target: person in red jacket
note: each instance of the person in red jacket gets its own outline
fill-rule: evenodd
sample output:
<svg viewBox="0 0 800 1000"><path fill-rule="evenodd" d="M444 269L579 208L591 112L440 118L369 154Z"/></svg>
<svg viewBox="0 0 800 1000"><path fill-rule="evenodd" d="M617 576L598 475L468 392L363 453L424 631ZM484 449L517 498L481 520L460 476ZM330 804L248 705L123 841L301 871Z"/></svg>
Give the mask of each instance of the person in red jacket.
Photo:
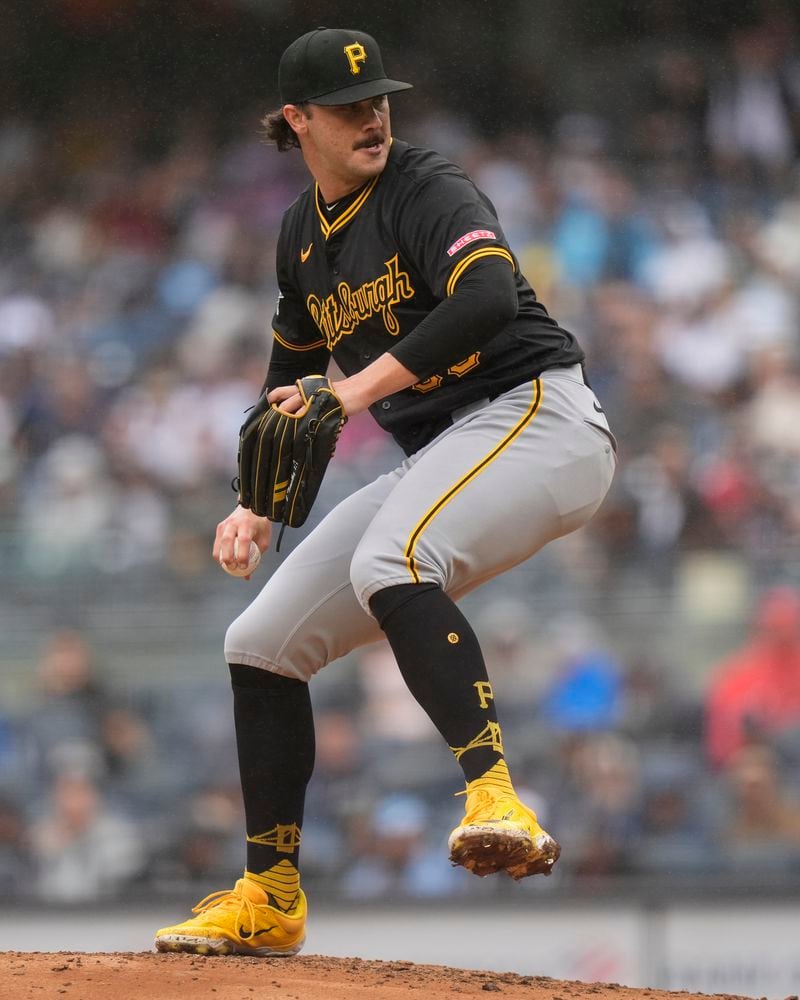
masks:
<svg viewBox="0 0 800 1000"><path fill-rule="evenodd" d="M769 590L761 600L755 616L752 635L747 643L720 664L711 683L706 705L706 746L711 761L718 766L725 766L740 748L750 743L764 742L784 731L800 725L800 592L788 585Z"/></svg>

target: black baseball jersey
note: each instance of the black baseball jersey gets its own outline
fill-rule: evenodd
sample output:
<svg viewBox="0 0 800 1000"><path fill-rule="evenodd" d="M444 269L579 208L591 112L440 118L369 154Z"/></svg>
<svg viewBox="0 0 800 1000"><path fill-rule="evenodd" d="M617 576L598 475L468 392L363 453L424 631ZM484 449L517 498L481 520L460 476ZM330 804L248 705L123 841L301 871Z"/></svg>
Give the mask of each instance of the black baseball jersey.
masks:
<svg viewBox="0 0 800 1000"><path fill-rule="evenodd" d="M497 395L539 375L544 369L582 362L585 356L573 336L551 318L522 274L501 229L492 204L461 169L434 152L394 140L384 171L356 192L328 208L315 184L308 187L285 213L278 244L277 262L280 297L273 321L275 344L273 358L295 356L302 373L324 372L331 354L344 375L355 374L388 350L404 363L403 342L438 305L454 294L463 277L487 262L504 262L513 272L518 304L516 315L478 346L459 344L459 330L448 331L448 362L432 373L406 363L421 378L417 384L369 407L373 416L410 455L448 425L453 411L477 400Z"/></svg>

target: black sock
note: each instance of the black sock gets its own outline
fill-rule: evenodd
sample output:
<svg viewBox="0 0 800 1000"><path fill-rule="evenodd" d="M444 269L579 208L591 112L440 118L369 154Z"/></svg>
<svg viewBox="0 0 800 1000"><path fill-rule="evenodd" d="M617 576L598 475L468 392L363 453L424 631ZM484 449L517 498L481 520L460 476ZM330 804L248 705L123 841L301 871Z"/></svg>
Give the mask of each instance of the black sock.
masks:
<svg viewBox="0 0 800 1000"><path fill-rule="evenodd" d="M370 600L370 608L387 637L407 686L447 742L461 766L468 782L482 775L503 757L501 737L492 690L478 641L471 627L454 602L436 584L404 584L386 588L376 593Z"/></svg>
<svg viewBox="0 0 800 1000"><path fill-rule="evenodd" d="M245 809L247 840L247 872L255 874L265 873L281 862L288 862L297 869L306 787L314 767L315 739L310 694L306 683L251 666L230 663L230 670L234 699L234 715L240 774ZM288 870L284 863L280 871Z"/></svg>

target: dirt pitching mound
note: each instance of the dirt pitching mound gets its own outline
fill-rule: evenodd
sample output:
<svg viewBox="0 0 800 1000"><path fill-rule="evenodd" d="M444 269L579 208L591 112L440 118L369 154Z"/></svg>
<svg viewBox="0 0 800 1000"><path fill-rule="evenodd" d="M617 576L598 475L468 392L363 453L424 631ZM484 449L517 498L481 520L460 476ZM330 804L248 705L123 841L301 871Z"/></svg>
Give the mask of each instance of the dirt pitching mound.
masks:
<svg viewBox="0 0 800 1000"><path fill-rule="evenodd" d="M429 1000L455 1000L457 996L481 998L493 993L509 1000L690 1000L706 995L629 988L614 984L565 982L545 977L467 970L394 961L388 962L309 956L271 960L241 957L203 957L184 954L128 953L7 952L0 954L0 1000L108 1000L113 997L141 1000L186 1000L197 997L219 1000L394 1000L411 997ZM725 1000L743 1000L727 995Z"/></svg>

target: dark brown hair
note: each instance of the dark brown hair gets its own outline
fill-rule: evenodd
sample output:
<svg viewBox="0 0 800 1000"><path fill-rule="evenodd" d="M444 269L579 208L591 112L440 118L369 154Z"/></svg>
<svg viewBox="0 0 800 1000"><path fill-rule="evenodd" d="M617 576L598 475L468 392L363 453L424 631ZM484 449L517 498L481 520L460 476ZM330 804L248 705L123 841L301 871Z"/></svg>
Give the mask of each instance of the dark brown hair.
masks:
<svg viewBox="0 0 800 1000"><path fill-rule="evenodd" d="M301 148L296 134L284 117L282 108L275 111L270 112L263 118L261 123L264 128L267 141L275 144L279 152L283 152L295 148ZM312 117L307 101L296 105L308 117Z"/></svg>

